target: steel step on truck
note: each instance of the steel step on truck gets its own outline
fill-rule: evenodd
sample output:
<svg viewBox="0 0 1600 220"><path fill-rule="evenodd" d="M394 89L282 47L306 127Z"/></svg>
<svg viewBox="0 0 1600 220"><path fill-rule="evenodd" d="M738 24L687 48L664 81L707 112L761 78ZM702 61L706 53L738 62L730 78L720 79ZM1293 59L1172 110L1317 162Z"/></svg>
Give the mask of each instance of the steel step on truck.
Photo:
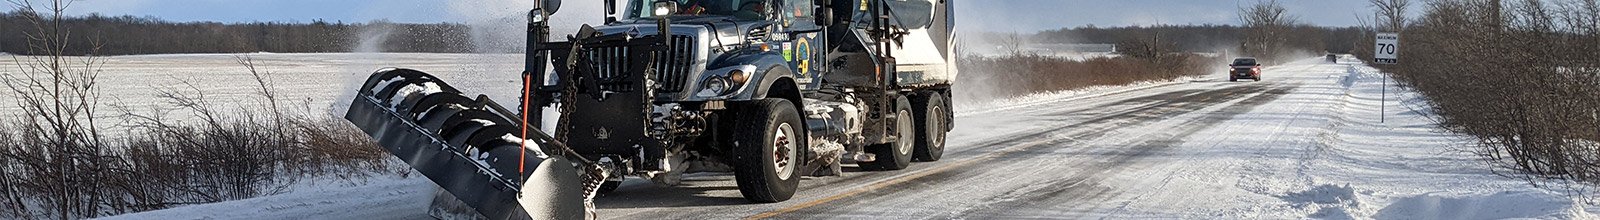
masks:
<svg viewBox="0 0 1600 220"><path fill-rule="evenodd" d="M609 192L631 175L662 185L677 185L686 172L732 172L744 197L753 202L781 202L793 197L803 176L836 176L850 163L865 170L900 170L917 161L938 161L943 154L945 134L954 126L949 94L956 76L953 4L948 0L641 0L605 0L607 18L603 26L584 26L554 42L547 21L561 6L558 0L536 0L528 18L528 42L522 95L509 109L481 94L473 98L436 77L417 70L389 68L374 73L360 89L345 118L439 186L430 215L442 218L521 219L593 217L592 197Z"/></svg>

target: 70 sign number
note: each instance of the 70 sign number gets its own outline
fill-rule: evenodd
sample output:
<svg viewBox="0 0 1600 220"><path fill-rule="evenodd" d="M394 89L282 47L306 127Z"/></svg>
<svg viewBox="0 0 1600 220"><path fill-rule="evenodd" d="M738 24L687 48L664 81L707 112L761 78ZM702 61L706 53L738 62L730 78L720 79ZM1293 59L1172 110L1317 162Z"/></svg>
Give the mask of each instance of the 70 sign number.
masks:
<svg viewBox="0 0 1600 220"><path fill-rule="evenodd" d="M1379 53L1388 54L1396 54L1396 45L1392 44L1379 43L1378 46L1377 52Z"/></svg>

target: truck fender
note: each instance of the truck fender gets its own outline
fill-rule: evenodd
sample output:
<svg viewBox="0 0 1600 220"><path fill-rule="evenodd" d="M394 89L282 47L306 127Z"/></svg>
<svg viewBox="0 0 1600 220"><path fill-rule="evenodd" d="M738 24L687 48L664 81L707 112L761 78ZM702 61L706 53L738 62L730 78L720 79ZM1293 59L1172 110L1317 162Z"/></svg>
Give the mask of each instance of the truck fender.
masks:
<svg viewBox="0 0 1600 220"><path fill-rule="evenodd" d="M767 95L773 86L781 82L787 82L789 85L783 88L795 89L794 94L798 94L799 85L795 83L794 77L792 71L784 71L790 74L767 74L777 68L789 68L789 63L776 53L763 53L746 56L733 57L718 63L728 64L719 66L751 65L756 67L756 71L748 73L751 79L739 88L740 89L727 99L733 101L741 101L761 99L767 98Z"/></svg>

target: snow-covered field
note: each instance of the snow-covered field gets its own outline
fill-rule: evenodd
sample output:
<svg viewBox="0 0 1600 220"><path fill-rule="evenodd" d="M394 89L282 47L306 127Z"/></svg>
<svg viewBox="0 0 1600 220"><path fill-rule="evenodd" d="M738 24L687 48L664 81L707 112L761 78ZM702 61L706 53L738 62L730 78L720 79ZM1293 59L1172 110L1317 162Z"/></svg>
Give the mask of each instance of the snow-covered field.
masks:
<svg viewBox="0 0 1600 220"><path fill-rule="evenodd" d="M238 57L250 57L259 70L267 72L267 79L278 94L280 103L293 106L291 111L310 111L324 114L339 102L349 102L353 91L374 71L386 67L401 67L417 69L437 75L455 86L472 93L485 93L497 100L515 100L519 85L522 58L521 54L434 54L388 53L284 54L259 53L255 54L190 54L117 56L101 57L103 63L98 69L102 105L100 117L113 117L119 114L113 105L125 106L138 113L151 113L156 108L171 108L175 106L156 97L160 89L190 93L195 90L202 91L209 101L221 110L230 110L263 103L257 94L261 89L246 67L238 62ZM0 94L0 117L9 117L20 112L9 90ZM18 62L7 56L0 60L0 74L19 74ZM22 65L28 65L29 57L18 57ZM187 115L174 115L181 118Z"/></svg>
<svg viewBox="0 0 1600 220"><path fill-rule="evenodd" d="M888 172L848 172L842 177L807 178L793 201L752 205L741 200L729 174L692 175L684 186L662 187L631 179L614 194L597 200L602 218L724 219L756 215L786 218L1100 218L1281 219L1304 218L1351 219L1498 219L1502 218L1595 219L1600 209L1556 191L1534 187L1524 180L1500 176L1466 150L1473 139L1440 131L1421 109L1424 100L1391 86L1387 102L1381 101L1383 75L1350 59L1336 65L1310 60L1268 68L1265 81L1229 83L1221 76L1054 93L961 107L944 161L913 164L911 169ZM115 216L109 219L423 219L433 186L423 178L382 176L364 182L312 181L282 195ZM312 99L312 106L328 106L353 84L349 82L383 66L420 67L471 93L489 92L497 99L515 98L517 55L365 54L270 54L253 56L269 70L281 73L278 87L295 90L293 99ZM135 99L148 84L170 84L172 78L210 79L205 88L223 91L249 79L226 55L164 55L160 56L113 57L105 74L116 75L114 92Z"/></svg>

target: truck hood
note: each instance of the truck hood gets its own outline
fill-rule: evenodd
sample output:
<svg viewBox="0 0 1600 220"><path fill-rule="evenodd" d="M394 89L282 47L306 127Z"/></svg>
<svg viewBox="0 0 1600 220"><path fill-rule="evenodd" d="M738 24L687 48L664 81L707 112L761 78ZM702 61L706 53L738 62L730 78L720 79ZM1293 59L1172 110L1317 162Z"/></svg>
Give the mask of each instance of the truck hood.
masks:
<svg viewBox="0 0 1600 220"><path fill-rule="evenodd" d="M708 38L710 46L730 46L742 43L744 34L753 28L770 23L769 21L759 20L739 20L729 16L675 16L669 25L672 29L674 35L690 35L705 34L699 37ZM631 19L595 28L603 34L637 33L641 36L658 34L655 19Z"/></svg>

